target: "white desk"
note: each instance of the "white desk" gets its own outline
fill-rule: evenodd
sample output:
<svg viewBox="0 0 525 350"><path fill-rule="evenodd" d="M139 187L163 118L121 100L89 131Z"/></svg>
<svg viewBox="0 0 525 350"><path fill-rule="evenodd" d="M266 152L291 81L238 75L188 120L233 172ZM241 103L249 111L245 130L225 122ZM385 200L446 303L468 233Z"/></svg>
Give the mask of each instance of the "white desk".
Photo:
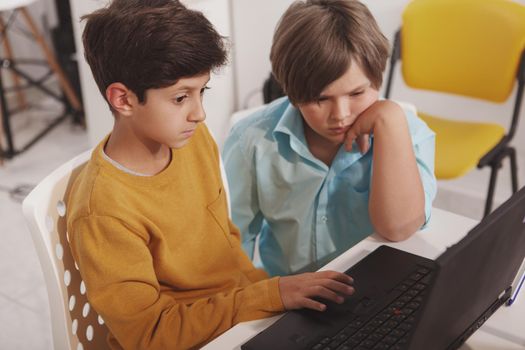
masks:
<svg viewBox="0 0 525 350"><path fill-rule="evenodd" d="M357 262L380 245L385 244L432 259L436 258L450 246L458 241L473 227L478 223L474 220L439 209L434 208L431 221L427 229L418 232L406 241L394 243L388 242L376 235L372 235L326 265L321 270L329 270L344 271ZM464 350L525 349L525 296L521 295L511 307L501 307L466 343L461 349ZM240 349L241 345L281 317L276 316L271 318L242 323L237 325L207 345L202 349L211 350Z"/></svg>

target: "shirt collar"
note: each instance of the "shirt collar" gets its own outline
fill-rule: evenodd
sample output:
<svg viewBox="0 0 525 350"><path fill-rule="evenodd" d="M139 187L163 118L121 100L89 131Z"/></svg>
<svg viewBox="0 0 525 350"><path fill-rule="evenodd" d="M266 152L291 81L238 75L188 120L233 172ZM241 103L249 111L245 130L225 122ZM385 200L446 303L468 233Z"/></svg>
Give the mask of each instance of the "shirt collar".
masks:
<svg viewBox="0 0 525 350"><path fill-rule="evenodd" d="M312 155L307 145L305 137L303 119L299 110L291 104L291 102L287 100L287 107L275 127L273 133L274 139L278 142L287 142L292 150L299 155L307 160L316 164L322 168L326 168L326 165ZM282 137L287 136L289 137Z"/></svg>

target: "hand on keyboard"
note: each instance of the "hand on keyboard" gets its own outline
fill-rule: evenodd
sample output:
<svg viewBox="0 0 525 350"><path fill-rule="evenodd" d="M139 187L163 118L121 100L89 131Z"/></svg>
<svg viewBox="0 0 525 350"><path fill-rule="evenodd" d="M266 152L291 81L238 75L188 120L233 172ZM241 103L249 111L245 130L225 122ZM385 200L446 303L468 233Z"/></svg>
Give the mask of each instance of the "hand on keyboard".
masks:
<svg viewBox="0 0 525 350"><path fill-rule="evenodd" d="M284 307L288 310L306 308L321 311L326 310L326 305L317 300L320 298L340 304L344 302L346 296L351 296L354 292L354 288L352 287L353 279L346 274L333 271L320 271L322 272L306 273L297 275L281 277L279 280L279 286L281 297Z"/></svg>

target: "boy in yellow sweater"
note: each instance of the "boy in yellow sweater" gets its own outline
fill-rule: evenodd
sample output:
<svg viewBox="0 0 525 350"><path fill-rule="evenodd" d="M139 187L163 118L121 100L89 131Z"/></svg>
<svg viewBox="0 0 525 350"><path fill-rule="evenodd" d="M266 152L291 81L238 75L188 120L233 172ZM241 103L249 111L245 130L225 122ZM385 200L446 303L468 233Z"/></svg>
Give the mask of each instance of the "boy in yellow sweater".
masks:
<svg viewBox="0 0 525 350"><path fill-rule="evenodd" d="M71 249L87 288L88 299L97 312L103 317L110 331L108 342L112 349L177 349L198 348L239 322L266 317L281 311L306 307L322 311L327 307L320 300L340 302L353 293L350 276L329 271L269 279L265 272L255 268L241 249L238 229L230 222L219 166L218 150L203 121L205 117L202 98L212 71L225 63L227 56L222 38L202 14L188 9L175 0L115 0L107 7L88 15L83 37L86 57L95 79L115 118L113 130L94 151L91 159L75 181L68 203L68 227Z"/></svg>

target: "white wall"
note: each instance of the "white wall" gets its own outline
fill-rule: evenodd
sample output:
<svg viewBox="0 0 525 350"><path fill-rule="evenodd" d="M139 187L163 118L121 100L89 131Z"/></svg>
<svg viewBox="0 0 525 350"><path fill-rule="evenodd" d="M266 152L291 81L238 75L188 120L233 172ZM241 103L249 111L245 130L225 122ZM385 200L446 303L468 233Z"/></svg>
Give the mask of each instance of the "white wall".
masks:
<svg viewBox="0 0 525 350"><path fill-rule="evenodd" d="M106 0L72 0L71 3L76 42L78 50L81 80L85 112L90 144L94 146L111 130L113 123L113 118L93 79L89 66L85 62L81 40L81 34L85 25L78 20L84 14L89 13L105 5ZM204 103L207 114L206 122L217 139L218 145L222 145L229 118L233 111L234 98L233 77L232 69L230 65L213 75L209 85L212 89L207 91ZM230 10L228 0L185 0L185 4L192 8L202 11L223 36L230 36L230 25L229 18Z"/></svg>
<svg viewBox="0 0 525 350"><path fill-rule="evenodd" d="M105 5L106 1L100 0L70 0L72 16L73 29L75 33L75 42L77 50L77 59L79 66L79 71L86 123L90 145L95 146L111 130L113 123L113 117L105 101L101 95L96 85L89 67L84 58L84 54L81 36L84 27L84 23L80 21L81 16L91 12Z"/></svg>
<svg viewBox="0 0 525 350"><path fill-rule="evenodd" d="M234 32L233 36L236 71L236 88L237 99L236 110L255 106L262 103L261 89L264 81L268 76L271 69L269 57L271 44L275 26L283 13L294 0L233 0L233 22ZM393 34L401 24L400 15L405 5L410 0L391 0L387 1L363 0L377 19L382 30L389 39L393 38Z"/></svg>

